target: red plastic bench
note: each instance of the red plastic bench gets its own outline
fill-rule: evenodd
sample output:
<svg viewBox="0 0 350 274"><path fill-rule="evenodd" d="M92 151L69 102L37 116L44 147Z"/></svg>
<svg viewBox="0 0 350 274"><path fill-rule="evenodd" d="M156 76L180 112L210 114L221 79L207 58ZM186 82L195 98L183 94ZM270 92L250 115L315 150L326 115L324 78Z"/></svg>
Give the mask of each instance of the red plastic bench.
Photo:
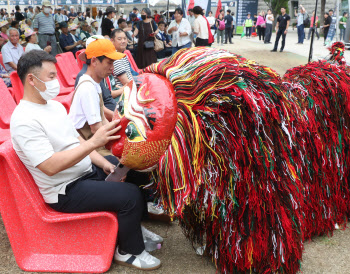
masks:
<svg viewBox="0 0 350 274"><path fill-rule="evenodd" d="M57 62L56 65L57 72L62 81L63 85L66 87L74 87L75 84L75 80L80 70L76 60L72 52L65 52L67 53L63 53L56 55Z"/></svg>
<svg viewBox="0 0 350 274"><path fill-rule="evenodd" d="M3 129L9 129L11 116L16 106L16 104L11 95L6 85L2 79L0 77L0 96L1 100L0 115L0 128Z"/></svg>
<svg viewBox="0 0 350 274"><path fill-rule="evenodd" d="M10 77L13 88L13 97L17 104L18 104L23 97L24 92L22 83L16 71L15 71L10 74ZM66 90L68 92L65 94L61 94L61 93L53 100L55 100L61 103L66 109L68 114L70 107L74 88L70 88L60 89L64 91Z"/></svg>
<svg viewBox="0 0 350 274"><path fill-rule="evenodd" d="M1 129L0 127L0 145L2 144L10 139L11 139L10 130L11 129ZM1 179L1 175L0 177Z"/></svg>
<svg viewBox="0 0 350 274"><path fill-rule="evenodd" d="M0 54L0 63L3 67L4 69L5 67L5 66L3 62L3 57L1 53Z"/></svg>
<svg viewBox="0 0 350 274"><path fill-rule="evenodd" d="M141 74L142 72L143 71L139 69L130 51L129 50L125 50L124 53L126 54L129 61L133 70L138 73Z"/></svg>
<svg viewBox="0 0 350 274"><path fill-rule="evenodd" d="M12 147L10 140L0 146L0 166L1 170L0 177L0 211L16 261L19 267L26 271L51 272L70 272L101 273L107 271L110 267L115 249L118 225L115 213L104 212L75 214L59 213L50 208L44 201L31 175L19 159Z"/></svg>
<svg viewBox="0 0 350 274"><path fill-rule="evenodd" d="M80 71L82 69L83 65L85 62L83 62L83 61L79 59L79 56L80 54L85 52L85 49L82 49L76 52L76 57L77 63L79 67Z"/></svg>

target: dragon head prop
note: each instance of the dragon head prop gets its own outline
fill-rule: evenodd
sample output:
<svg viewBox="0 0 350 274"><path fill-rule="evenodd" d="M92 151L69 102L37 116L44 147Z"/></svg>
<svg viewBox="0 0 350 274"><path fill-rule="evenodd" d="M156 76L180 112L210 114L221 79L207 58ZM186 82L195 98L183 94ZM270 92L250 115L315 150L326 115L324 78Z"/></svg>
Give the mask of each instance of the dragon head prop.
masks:
<svg viewBox="0 0 350 274"><path fill-rule="evenodd" d="M117 133L122 136L119 140L109 143L106 147L111 150L114 155L119 158L121 163L131 169L142 171L149 171L155 168L160 158L164 153L169 145L172 137L177 119L177 102L172 84L164 77L155 74L143 74L138 77L138 88L133 80L124 88L124 93L120 96L113 119L120 119L121 130Z"/></svg>

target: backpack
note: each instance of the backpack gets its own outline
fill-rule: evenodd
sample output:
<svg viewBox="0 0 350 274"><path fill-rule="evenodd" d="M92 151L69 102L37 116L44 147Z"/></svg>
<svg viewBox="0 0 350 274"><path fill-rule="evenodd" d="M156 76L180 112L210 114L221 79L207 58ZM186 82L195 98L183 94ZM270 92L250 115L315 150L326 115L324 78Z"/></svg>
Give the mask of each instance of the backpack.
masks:
<svg viewBox="0 0 350 274"><path fill-rule="evenodd" d="M310 25L310 21L308 13L307 16L303 21L303 25L305 26L309 26Z"/></svg>
<svg viewBox="0 0 350 274"><path fill-rule="evenodd" d="M219 24L219 25L218 29L221 30L225 30L225 24L224 20L218 20Z"/></svg>

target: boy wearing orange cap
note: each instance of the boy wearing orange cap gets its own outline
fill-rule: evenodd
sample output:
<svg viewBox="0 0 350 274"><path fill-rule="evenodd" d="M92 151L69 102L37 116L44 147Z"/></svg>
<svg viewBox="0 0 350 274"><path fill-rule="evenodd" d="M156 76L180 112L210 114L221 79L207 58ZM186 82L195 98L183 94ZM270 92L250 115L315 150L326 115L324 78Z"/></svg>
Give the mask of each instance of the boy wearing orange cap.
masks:
<svg viewBox="0 0 350 274"><path fill-rule="evenodd" d="M112 74L114 67L113 62L126 56L116 51L114 46L111 41L97 36L92 36L86 42L87 46L85 54L78 55L80 59L86 62L87 66L87 71L80 78L76 87L70 110L69 116L80 135L87 140L93 136L97 130L107 124L108 122L104 115L102 93L100 83L102 80ZM142 269L157 269L160 265L160 261L144 250L144 237L162 241L161 237L140 226L134 230L134 237L141 238L140 241L135 241L134 244L128 245L127 250L121 244L116 251L115 258L118 263ZM104 148L101 148L97 151L102 155L112 164L117 165L118 161L116 157L112 156L110 152ZM126 177L126 181L129 182L136 180L135 183L143 179L141 175L133 172ZM140 210L145 210L144 205L140 205Z"/></svg>
<svg viewBox="0 0 350 274"><path fill-rule="evenodd" d="M146 252L141 229L141 222L143 210L143 199L138 187L132 184L124 182L111 182L105 181L107 175L114 172L115 165L95 151L96 148L103 146L109 141L118 139L121 135L116 135L120 128L118 119L105 124L98 129L90 139L84 140L75 129L67 115L66 110L59 102L52 100L58 95L60 88L55 67L56 59L44 51L40 50L32 50L22 56L18 63L18 74L24 86L24 94L23 98L16 108L11 118L11 138L16 153L32 175L46 203L56 211L68 213L76 213L106 211L116 212L118 216L118 245L115 258L118 263L143 270L152 270L160 267L160 261ZM121 57L110 41L104 39L91 42L86 51L88 70L86 74L89 88L84 91L87 97L99 92L95 84L108 75L113 69L113 61Z"/></svg>

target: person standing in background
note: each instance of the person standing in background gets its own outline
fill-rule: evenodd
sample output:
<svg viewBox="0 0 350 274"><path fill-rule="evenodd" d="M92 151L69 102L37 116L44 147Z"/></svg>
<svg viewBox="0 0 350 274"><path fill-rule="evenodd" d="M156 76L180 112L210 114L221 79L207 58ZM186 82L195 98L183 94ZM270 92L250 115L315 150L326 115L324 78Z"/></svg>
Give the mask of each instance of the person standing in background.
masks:
<svg viewBox="0 0 350 274"><path fill-rule="evenodd" d="M193 44L195 44L194 35L193 31L195 18L193 11L193 9L189 9L188 11L189 13L188 20L191 26L191 31L190 38ZM174 16L174 20L176 20L176 19ZM173 15L175 16L175 14Z"/></svg>
<svg viewBox="0 0 350 274"><path fill-rule="evenodd" d="M290 17L287 13L286 15L286 9L287 8L283 7L281 9L281 15L277 18L276 31L277 32L276 37L274 48L271 52L276 52L277 50L280 37L282 36L282 44L280 50L280 52L283 52L285 45L285 39L288 32L288 30L290 22Z"/></svg>
<svg viewBox="0 0 350 274"><path fill-rule="evenodd" d="M112 20L115 17L116 11L113 6L108 6L110 7L107 7L102 20L101 27L102 36L106 36L110 37L111 33L114 29L114 26Z"/></svg>
<svg viewBox="0 0 350 274"><path fill-rule="evenodd" d="M154 42L155 36L159 33L158 26L152 18L151 12L149 8L142 8L141 15L142 21L139 21L134 33L135 36L139 35L138 45L137 50L136 63L139 69L142 69L152 64L157 62L157 57L156 53L154 49L154 44L153 42L153 47L145 47L145 44L152 44L146 42L152 41Z"/></svg>
<svg viewBox="0 0 350 274"><path fill-rule="evenodd" d="M157 12L157 10L154 10L154 16L153 16L156 23L158 24L160 19L160 16Z"/></svg>
<svg viewBox="0 0 350 274"><path fill-rule="evenodd" d="M297 21L298 39L298 43L296 44L303 44L303 42L305 38L304 25L304 21L307 17L307 13L305 9L301 4L300 7L300 11L298 14L296 8L295 10L295 16L297 17Z"/></svg>
<svg viewBox="0 0 350 274"><path fill-rule="evenodd" d="M51 3L49 0L45 0L43 1L43 5L42 12L35 16L35 18L33 24L34 31L38 33L39 46L43 49L49 45L53 48L52 49L50 53L51 55L56 56L57 52L57 43L55 35L55 25L53 17L51 14Z"/></svg>
<svg viewBox="0 0 350 274"><path fill-rule="evenodd" d="M213 18L213 14L212 11L209 11L207 19L209 23L212 35L214 36L215 34L216 27L215 25L216 21L214 16Z"/></svg>
<svg viewBox="0 0 350 274"><path fill-rule="evenodd" d="M274 19L274 17L270 8L267 12L266 21L266 25L265 36L264 43L266 44L271 43L272 28L273 23Z"/></svg>
<svg viewBox="0 0 350 274"><path fill-rule="evenodd" d="M249 39L250 39L251 33L252 33L253 21L251 18L251 14L252 13L248 12L247 17L244 22L243 26L245 27L246 31L246 38Z"/></svg>
<svg viewBox="0 0 350 274"><path fill-rule="evenodd" d="M331 16L328 15L330 14L326 12L324 15L324 25L320 27L323 28L324 34L324 46L326 46L326 42L328 34L328 33L332 20Z"/></svg>
<svg viewBox="0 0 350 274"><path fill-rule="evenodd" d="M17 4L15 7L16 10L15 15L15 20L19 22L25 19L22 13L21 12L20 8Z"/></svg>
<svg viewBox="0 0 350 274"><path fill-rule="evenodd" d="M235 14L234 11L233 13L232 11L231 15L233 19L232 28L231 32L231 36L232 38L235 30L236 21Z"/></svg>
<svg viewBox="0 0 350 274"><path fill-rule="evenodd" d="M34 16L34 13L33 6L29 6L28 9L29 11L27 13L27 19L29 19L33 20Z"/></svg>
<svg viewBox="0 0 350 274"><path fill-rule="evenodd" d="M207 20L201 15L205 13L203 13L203 9L199 6L195 6L193 9L194 15L196 18L194 24L194 32L197 36L195 46L209 46L209 41L208 43L209 37L209 32Z"/></svg>
<svg viewBox="0 0 350 274"><path fill-rule="evenodd" d="M233 44L232 39L232 35L233 21L233 17L231 15L231 10L227 10L227 14L224 18L225 22L225 44L229 43L228 42L228 40L230 44Z"/></svg>
<svg viewBox="0 0 350 274"><path fill-rule="evenodd" d="M261 11L257 19L256 25L259 38L259 41L263 40L264 42L265 36L265 31L266 25L265 16L265 12L263 11Z"/></svg>
<svg viewBox="0 0 350 274"><path fill-rule="evenodd" d="M313 11L313 12L310 23L310 28L308 34L308 40L309 40L313 29L315 29L315 33L316 33L318 39L320 38L319 34L317 30L318 18L318 16L316 16L316 18L315 27L314 24L313 26L314 22L315 11Z"/></svg>
<svg viewBox="0 0 350 274"><path fill-rule="evenodd" d="M173 20L170 24L168 28L168 34L173 36L172 43L172 54L176 53L179 49L186 48L190 48L192 43L190 36L191 37L192 28L189 21L185 18L183 18L183 11L180 7L175 10L175 20Z"/></svg>
<svg viewBox="0 0 350 274"><path fill-rule="evenodd" d="M220 41L220 36L221 38L221 45L223 45L224 36L225 32L225 22L224 18L221 13L220 13L217 20L216 18L217 35L217 42L219 45Z"/></svg>
<svg viewBox="0 0 350 274"><path fill-rule="evenodd" d="M54 21L58 23L62 23L60 22L64 21L63 15L61 13L61 7L59 7L56 9L57 13L55 14L54 15Z"/></svg>
<svg viewBox="0 0 350 274"><path fill-rule="evenodd" d="M340 40L344 41L345 39L346 24L347 22L348 14L349 13L345 12L344 11L343 16L340 20L339 24L340 34Z"/></svg>

